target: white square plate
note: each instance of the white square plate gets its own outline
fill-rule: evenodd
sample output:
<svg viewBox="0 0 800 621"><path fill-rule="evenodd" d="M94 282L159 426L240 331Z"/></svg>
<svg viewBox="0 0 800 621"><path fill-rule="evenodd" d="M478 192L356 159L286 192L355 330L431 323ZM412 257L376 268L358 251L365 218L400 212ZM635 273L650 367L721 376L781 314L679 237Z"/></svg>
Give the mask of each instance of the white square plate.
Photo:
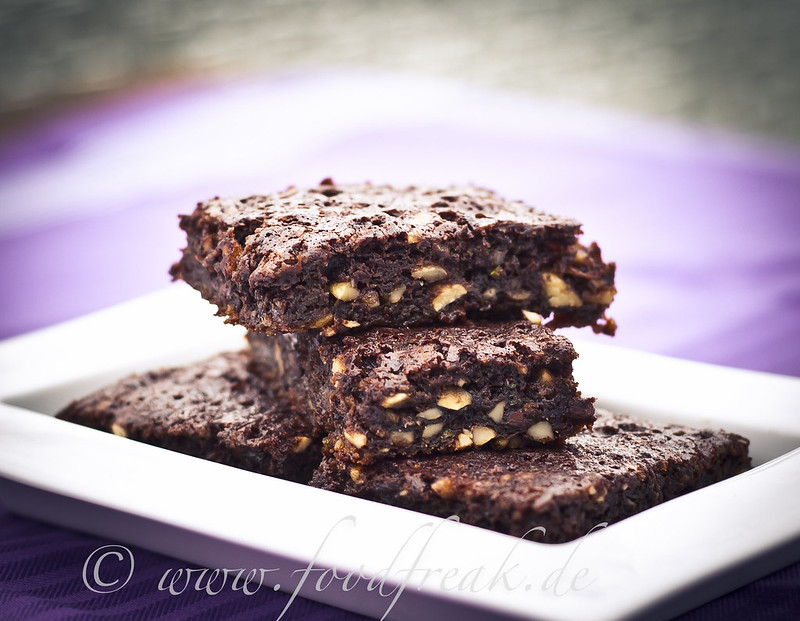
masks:
<svg viewBox="0 0 800 621"><path fill-rule="evenodd" d="M555 545L523 541L483 529L250 473L138 443L55 419L51 415L71 400L131 372L191 361L216 352L243 348L243 330L224 325L188 286L179 286L55 327L0 343L0 492L3 502L18 513L139 546L207 567L262 569L267 585L376 617L438 619L445 612L467 619L487 617L602 620L644 616L650 619L670 617L800 558L800 405L800 380L682 361L575 338L580 357L575 372L584 394L597 396L599 405L628 414L732 431L750 438L755 470L668 502L574 542Z"/></svg>

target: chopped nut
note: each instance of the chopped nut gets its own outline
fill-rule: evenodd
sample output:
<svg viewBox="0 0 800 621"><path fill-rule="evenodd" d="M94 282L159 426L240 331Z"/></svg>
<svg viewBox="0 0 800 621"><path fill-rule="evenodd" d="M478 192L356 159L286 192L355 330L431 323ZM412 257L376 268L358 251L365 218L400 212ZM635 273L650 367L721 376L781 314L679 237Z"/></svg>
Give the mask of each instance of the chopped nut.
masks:
<svg viewBox="0 0 800 621"><path fill-rule="evenodd" d="M285 372L284 362L281 348L277 341L274 344L274 355L278 370L279 375L283 376Z"/></svg>
<svg viewBox="0 0 800 621"><path fill-rule="evenodd" d="M509 292L506 295L511 299L517 301L523 301L529 299L532 295L530 291L520 290L519 291Z"/></svg>
<svg viewBox="0 0 800 621"><path fill-rule="evenodd" d="M351 479L354 483L358 483L361 475L362 470L360 466L355 466L350 469L349 473Z"/></svg>
<svg viewBox="0 0 800 621"><path fill-rule="evenodd" d="M344 444L341 439L337 439L333 447L334 451L339 451L343 448Z"/></svg>
<svg viewBox="0 0 800 621"><path fill-rule="evenodd" d="M360 322L352 320L343 320L342 323L343 326L350 329L360 327Z"/></svg>
<svg viewBox="0 0 800 621"><path fill-rule="evenodd" d="M489 274L490 277L499 277L502 273L502 269L500 265L496 266L495 267Z"/></svg>
<svg viewBox="0 0 800 621"><path fill-rule="evenodd" d="M361 448L366 445L367 441L367 437L364 433L356 431L353 432L345 431L344 434L345 439L356 448Z"/></svg>
<svg viewBox="0 0 800 621"><path fill-rule="evenodd" d="M300 436L295 438L297 442L293 450L294 453L301 453L305 451L312 443L312 438L305 436Z"/></svg>
<svg viewBox="0 0 800 621"><path fill-rule="evenodd" d="M395 431L390 434L390 443L394 446L408 446L413 443L414 439L414 435L413 431Z"/></svg>
<svg viewBox="0 0 800 621"><path fill-rule="evenodd" d="M429 211L416 211L410 219L413 222L419 225L422 225L430 223L436 220L436 213Z"/></svg>
<svg viewBox="0 0 800 621"><path fill-rule="evenodd" d="M483 297L489 299L495 298L497 294L497 292L496 288L490 287L492 288L487 288L482 294Z"/></svg>
<svg viewBox="0 0 800 621"><path fill-rule="evenodd" d="M502 249L497 248L490 253L490 258L492 263L496 265L502 265L506 257L507 251Z"/></svg>
<svg viewBox="0 0 800 621"><path fill-rule="evenodd" d="M499 424L502 420L506 404L506 400L504 400L497 403L488 413L488 417L494 422Z"/></svg>
<svg viewBox="0 0 800 621"><path fill-rule="evenodd" d="M540 373L538 379L541 384L545 386L552 386L554 379L551 373L546 369L542 369Z"/></svg>
<svg viewBox="0 0 800 621"><path fill-rule="evenodd" d="M471 430L473 443L477 446L482 446L497 436L496 431L488 427L482 426L473 426Z"/></svg>
<svg viewBox="0 0 800 621"><path fill-rule="evenodd" d="M437 419L442 416L442 411L437 408L430 408L425 410L418 413L417 416L420 418L427 420L433 420Z"/></svg>
<svg viewBox="0 0 800 621"><path fill-rule="evenodd" d="M605 289L593 294L589 293L585 293L583 297L585 301L604 306L610 305L613 300L617 290L612 286L611 288Z"/></svg>
<svg viewBox="0 0 800 621"><path fill-rule="evenodd" d="M409 490L405 489L404 489L400 491L399 491L397 495L400 497L404 497L410 494Z"/></svg>
<svg viewBox="0 0 800 621"><path fill-rule="evenodd" d="M121 424L114 422L111 426L111 430L114 435L120 436L124 438L128 438L128 434L125 428Z"/></svg>
<svg viewBox="0 0 800 621"><path fill-rule="evenodd" d="M406 290L406 287L403 285L399 285L391 291L389 295L387 296L387 300L390 304L394 304L400 301Z"/></svg>
<svg viewBox="0 0 800 621"><path fill-rule="evenodd" d="M508 445L509 443L508 438L504 437L497 437L495 440L495 448L500 449L500 450L505 449Z"/></svg>
<svg viewBox="0 0 800 621"><path fill-rule="evenodd" d="M373 290L368 290L363 294L362 299L364 303L367 307L371 309L380 306L380 302L378 294Z"/></svg>
<svg viewBox="0 0 800 621"><path fill-rule="evenodd" d="M333 360L331 366L331 372L335 374L339 373L340 374L345 372L346 368L344 361L342 356L336 356Z"/></svg>
<svg viewBox="0 0 800 621"><path fill-rule="evenodd" d="M334 319L333 314L327 314L309 325L309 328L316 329L323 328L332 324Z"/></svg>
<svg viewBox="0 0 800 621"><path fill-rule="evenodd" d="M355 299L359 296L359 290L351 285L349 282L339 282L330 285L329 290L334 297L344 302L349 302Z"/></svg>
<svg viewBox="0 0 800 621"><path fill-rule="evenodd" d="M456 449L461 449L466 448L472 445L473 443L471 432L467 430L465 430L458 435L456 442Z"/></svg>
<svg viewBox="0 0 800 621"><path fill-rule="evenodd" d="M585 249L579 246L575 253L573 262L577 265L581 265L581 264L585 263L589 256Z"/></svg>
<svg viewBox="0 0 800 621"><path fill-rule="evenodd" d="M472 402L472 397L468 392L461 388L454 386L445 389L440 395L437 404L442 407L452 410L459 410L471 404Z"/></svg>
<svg viewBox="0 0 800 621"><path fill-rule="evenodd" d="M572 307L581 306L583 302L576 292L560 277L552 273L544 272L542 275L545 291L548 297L549 304L553 307L557 308L564 307Z"/></svg>
<svg viewBox="0 0 800 621"><path fill-rule="evenodd" d="M447 276L447 272L442 267L434 265L423 265L411 271L411 276L416 279L420 279L430 283L431 282L435 282L441 280Z"/></svg>
<svg viewBox="0 0 800 621"><path fill-rule="evenodd" d="M460 284L450 284L442 287L436 297L433 299L432 304L435 311L439 311L446 306L465 295L467 292L466 288Z"/></svg>
<svg viewBox="0 0 800 621"><path fill-rule="evenodd" d="M587 489L587 491L589 495L593 495L597 494L597 490L595 486L592 484L591 483Z"/></svg>
<svg viewBox="0 0 800 621"><path fill-rule="evenodd" d="M540 442L548 442L554 440L555 436L551 424L547 421L541 421L536 423L528 428L527 433L533 440Z"/></svg>
<svg viewBox="0 0 800 621"><path fill-rule="evenodd" d="M522 314L526 320L533 324L537 325L541 325L543 322L543 318L540 314L530 311L522 309Z"/></svg>
<svg viewBox="0 0 800 621"><path fill-rule="evenodd" d="M398 392L387 397L382 401L381 405L385 408L393 408L398 407L406 403L410 398L410 394L403 392Z"/></svg>
<svg viewBox="0 0 800 621"><path fill-rule="evenodd" d="M440 433L443 427L443 423L438 423L432 424L426 426L423 431L422 436L425 439L433 437Z"/></svg>
<svg viewBox="0 0 800 621"><path fill-rule="evenodd" d="M450 478L442 478L435 481L431 484L431 488L437 495L446 500L454 499L455 495L455 489Z"/></svg>
<svg viewBox="0 0 800 621"><path fill-rule="evenodd" d="M462 387L467 384L467 380L463 378L460 378L456 383L457 386Z"/></svg>
<svg viewBox="0 0 800 621"><path fill-rule="evenodd" d="M420 242L421 238L419 234L415 232L408 232L407 235L407 239L408 243L412 244L416 244Z"/></svg>

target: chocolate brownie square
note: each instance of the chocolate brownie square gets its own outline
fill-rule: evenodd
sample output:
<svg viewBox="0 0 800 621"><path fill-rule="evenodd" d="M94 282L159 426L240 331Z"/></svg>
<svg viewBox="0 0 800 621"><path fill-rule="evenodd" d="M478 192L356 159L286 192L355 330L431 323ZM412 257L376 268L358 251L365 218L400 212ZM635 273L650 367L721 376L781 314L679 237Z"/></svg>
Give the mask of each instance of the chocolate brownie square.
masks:
<svg viewBox="0 0 800 621"><path fill-rule="evenodd" d="M378 328L364 333L332 338L310 332L270 336L249 332L253 370L283 387L296 401L316 412L319 423L328 434L324 441L325 451L341 460L362 464L403 455L450 452L479 447L496 450L559 440L576 433L594 422L593 399L582 398L572 377L572 362L577 356L570 342L543 326L523 321L473 324L430 328Z"/></svg>
<svg viewBox="0 0 800 621"><path fill-rule="evenodd" d="M474 187L393 187L382 185L336 185L328 178L314 189L289 189L281 193L230 199L215 199L198 204L193 214L181 216L180 225L188 237L181 259L171 269L171 275L194 286L232 322L263 333L322 330L328 335L379 326L398 327L458 322L466 318L519 319L522 310L553 317L552 326L592 326L595 331L613 334L616 324L603 316L615 293L613 263L604 263L598 246L579 244L580 225L573 220L549 215L518 201L509 201L488 190Z"/></svg>
<svg viewBox="0 0 800 621"><path fill-rule="evenodd" d="M187 366L168 368L131 376L68 405L56 417L171 450L256 472L305 483L321 459L319 436L305 411L296 408L280 397L264 379L249 372L247 368L248 356L243 352L222 354Z"/></svg>
<svg viewBox="0 0 800 621"><path fill-rule="evenodd" d="M655 505L745 471L750 467L747 440L735 434L639 420L598 410L595 427L565 441L563 445L544 445L536 448L499 452L477 451L383 461L366 467L327 457L315 473L310 485L442 517L457 515L462 522L513 535L553 543L568 541L583 536L602 523L615 523Z"/></svg>

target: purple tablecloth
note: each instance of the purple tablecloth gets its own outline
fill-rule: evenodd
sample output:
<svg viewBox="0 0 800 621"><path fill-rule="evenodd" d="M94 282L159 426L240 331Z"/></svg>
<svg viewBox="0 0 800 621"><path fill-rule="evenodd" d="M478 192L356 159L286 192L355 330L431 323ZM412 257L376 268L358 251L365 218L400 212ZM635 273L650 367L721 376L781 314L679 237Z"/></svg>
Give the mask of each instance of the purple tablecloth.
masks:
<svg viewBox="0 0 800 621"><path fill-rule="evenodd" d="M800 375L800 152L702 128L671 127L611 113L408 77L347 74L172 86L129 95L68 113L0 141L0 338L57 323L167 285L167 268L184 242L175 218L210 196L270 191L315 182L329 175L338 180L404 183L473 182L583 221L587 239L600 241L606 257L617 261L619 294L610 313L621 326L615 343L658 353L755 370ZM146 618L173 612L180 618L277 618L287 599L281 594L172 597L151 587L165 568L185 566L179 562L137 550L137 584L113 595L97 595L85 589L79 574L87 554L105 542L0 513L0 618L101 617L136 612ZM721 619L725 617L780 618L777 606L798 605L799 570L796 565L686 616L692 619ZM357 616L309 602L295 602L285 618L350 619Z"/></svg>

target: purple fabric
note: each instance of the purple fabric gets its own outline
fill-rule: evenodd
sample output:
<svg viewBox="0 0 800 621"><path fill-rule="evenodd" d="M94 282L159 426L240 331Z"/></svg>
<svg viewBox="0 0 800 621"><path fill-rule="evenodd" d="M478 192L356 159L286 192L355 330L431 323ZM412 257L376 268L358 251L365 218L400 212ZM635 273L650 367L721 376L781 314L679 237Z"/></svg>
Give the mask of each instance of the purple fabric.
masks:
<svg viewBox="0 0 800 621"><path fill-rule="evenodd" d="M220 593L213 595L190 588L175 594L157 588L164 573L197 566L165 557L139 548L129 547L134 557L135 570L129 582L117 591L97 594L89 590L83 580L84 564L92 553L109 542L11 515L0 504L0 618L10 620L60 621L70 619L154 619L243 621L247 619L273 620L279 617L289 601L291 594L277 593L268 588L251 589L251 596L229 588L212 587L212 592L218 589ZM367 617L297 597L286 610L282 618L288 621L306 619L318 621L358 621ZM101 578L108 583L127 575L115 575L113 562L103 566L109 573Z"/></svg>
<svg viewBox="0 0 800 621"><path fill-rule="evenodd" d="M123 589L110 593L96 594L87 589L82 579L85 561L99 547L114 543L11 515L0 504L0 619L48 621L75 619L140 619L167 618L177 620L271 621L278 618L288 603L290 595L263 588L251 595L227 588L215 596L190 588L176 596L157 587L164 573L195 566L134 547L129 547L135 559L135 573ZM800 562L730 593L679 617L679 621L729 621L734 618L752 621L782 621L795 618L800 608ZM324 621L358 621L367 617L301 598L295 598L281 619ZM114 575L113 569L102 578L108 582L126 577Z"/></svg>
<svg viewBox="0 0 800 621"><path fill-rule="evenodd" d="M18 132L0 142L0 339L53 324L168 285L167 269L184 243L175 215L191 211L195 202L212 196L272 191L333 176L336 180L405 183L473 182L582 221L587 239L600 241L605 257L618 262L618 296L610 313L621 325L614 343L652 352L757 370L800 376L800 152L699 128L672 127L605 112L412 78L346 74L172 86L105 101ZM175 598L148 589L148 579L182 563L141 551L136 554L143 578L137 587L113 597L87 593L79 578L85 556L104 542L0 513L0 617L37 619L169 615L178 618L276 618L285 603L285 595L266 592L258 598L228 596ZM783 618L764 601L788 601L798 605L799 564L687 615L684 619ZM358 616L308 602L294 603L293 618L354 619Z"/></svg>

